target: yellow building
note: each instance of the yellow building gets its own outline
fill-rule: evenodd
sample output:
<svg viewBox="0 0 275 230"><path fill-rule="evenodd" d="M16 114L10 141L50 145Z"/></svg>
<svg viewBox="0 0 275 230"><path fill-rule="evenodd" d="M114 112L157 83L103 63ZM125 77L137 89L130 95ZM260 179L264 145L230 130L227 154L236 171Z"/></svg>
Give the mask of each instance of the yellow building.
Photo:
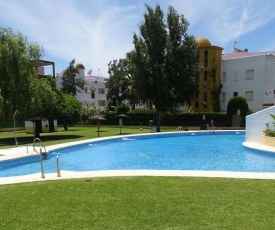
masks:
<svg viewBox="0 0 275 230"><path fill-rule="evenodd" d="M209 40L205 38L197 38L196 40L199 51L199 61L203 68L199 75L199 93L196 100L191 103L192 107L195 111L200 112L205 112L220 111L220 104L221 82L221 70L222 52L223 48L216 46L212 46Z"/></svg>

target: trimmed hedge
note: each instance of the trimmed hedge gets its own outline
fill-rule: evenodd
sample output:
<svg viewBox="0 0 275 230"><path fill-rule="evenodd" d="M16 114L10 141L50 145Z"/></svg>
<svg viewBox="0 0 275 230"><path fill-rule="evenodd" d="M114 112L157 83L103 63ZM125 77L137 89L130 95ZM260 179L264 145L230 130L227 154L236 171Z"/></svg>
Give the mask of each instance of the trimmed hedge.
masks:
<svg viewBox="0 0 275 230"><path fill-rule="evenodd" d="M199 126L202 130L206 129L208 123L209 127L210 126L212 119L215 127L231 127L231 121L232 117L224 113L190 113L176 114L166 113L162 115L161 126ZM123 118L123 124L130 126L149 126L149 120L155 120L155 112L153 111L143 113L139 111L135 112L131 111L126 114L128 118ZM102 122L102 124L109 125L119 125L119 118L114 114L106 113L106 120Z"/></svg>

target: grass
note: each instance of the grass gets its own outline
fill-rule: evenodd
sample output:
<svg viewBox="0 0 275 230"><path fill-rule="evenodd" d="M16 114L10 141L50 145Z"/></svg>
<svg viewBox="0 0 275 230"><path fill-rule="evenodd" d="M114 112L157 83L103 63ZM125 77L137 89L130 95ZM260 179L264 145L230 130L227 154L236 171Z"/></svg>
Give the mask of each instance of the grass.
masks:
<svg viewBox="0 0 275 230"><path fill-rule="evenodd" d="M76 127L69 127L68 131L65 132L63 128L58 128L58 132L50 133L44 133L40 134L40 138L44 145L45 146L53 145L57 144L94 138L98 137L97 126L78 126ZM120 127L100 126L99 137L105 137L119 135L133 134L148 133L152 131L148 127L140 129L140 127L122 127L122 133L120 134ZM15 136L14 132L0 132L0 148L6 148L15 147ZM16 133L16 137L18 142L18 146L29 145L33 143L34 138L33 134L27 134L23 131L21 131ZM175 127L162 127L162 131L176 131Z"/></svg>
<svg viewBox="0 0 275 230"><path fill-rule="evenodd" d="M92 178L50 181L5 185L0 186L1 207L0 224L0 229L141 229L212 229L239 229L243 230L264 229L273 229L275 225L274 215L275 211L275 180L203 178L167 177L112 177L110 178ZM41 139L46 146L61 143L98 137L96 127L70 127L68 132L61 129L57 133L41 135ZM14 147L14 132L0 133L0 148ZM20 145L31 144L34 136L21 132L16 134ZM119 128L101 126L100 131L100 136L119 135ZM149 132L149 128L141 130L137 127L124 127L121 134L132 134ZM173 127L161 129L167 131L175 131Z"/></svg>
<svg viewBox="0 0 275 230"><path fill-rule="evenodd" d="M250 229L274 229L275 223L275 197L274 193L275 183L270 180L257 180L201 178L167 177L119 177L117 178L106 178L78 179L17 184L0 187L1 204L0 229L187 229L220 229Z"/></svg>

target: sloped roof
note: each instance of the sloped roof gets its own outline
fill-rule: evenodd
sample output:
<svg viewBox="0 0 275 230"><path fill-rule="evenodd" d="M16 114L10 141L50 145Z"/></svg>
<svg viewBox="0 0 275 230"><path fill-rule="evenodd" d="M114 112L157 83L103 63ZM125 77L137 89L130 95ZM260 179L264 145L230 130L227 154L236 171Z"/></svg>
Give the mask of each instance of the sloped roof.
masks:
<svg viewBox="0 0 275 230"><path fill-rule="evenodd" d="M222 56L222 60L226 60L242 58L257 56L264 55L271 55L275 56L275 51L266 51L262 52L239 52L231 53L227 53L223 55Z"/></svg>

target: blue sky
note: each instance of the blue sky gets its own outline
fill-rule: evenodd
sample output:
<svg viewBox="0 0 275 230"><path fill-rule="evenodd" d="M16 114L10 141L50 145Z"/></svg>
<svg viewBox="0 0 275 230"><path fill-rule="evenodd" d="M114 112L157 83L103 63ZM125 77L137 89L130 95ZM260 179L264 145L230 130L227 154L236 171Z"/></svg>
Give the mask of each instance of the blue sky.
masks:
<svg viewBox="0 0 275 230"><path fill-rule="evenodd" d="M139 33L138 26L143 20L143 15L145 11L144 3L153 7L157 2L166 14L168 6L173 6L177 12L184 15L190 24L188 34L197 37L207 37L213 45L224 47L224 53L232 51L236 40L236 47L242 49L246 48L251 52L275 50L275 0L158 0L39 0L0 0L0 27L12 29L15 33L20 32L24 34L30 43L37 43L44 47L45 53L43 59L55 62L57 74L65 69L72 59L76 59L76 63L82 63L85 67L86 72L91 69L93 75L108 77L108 63L115 59L124 58L126 53L133 49L133 33Z"/></svg>

